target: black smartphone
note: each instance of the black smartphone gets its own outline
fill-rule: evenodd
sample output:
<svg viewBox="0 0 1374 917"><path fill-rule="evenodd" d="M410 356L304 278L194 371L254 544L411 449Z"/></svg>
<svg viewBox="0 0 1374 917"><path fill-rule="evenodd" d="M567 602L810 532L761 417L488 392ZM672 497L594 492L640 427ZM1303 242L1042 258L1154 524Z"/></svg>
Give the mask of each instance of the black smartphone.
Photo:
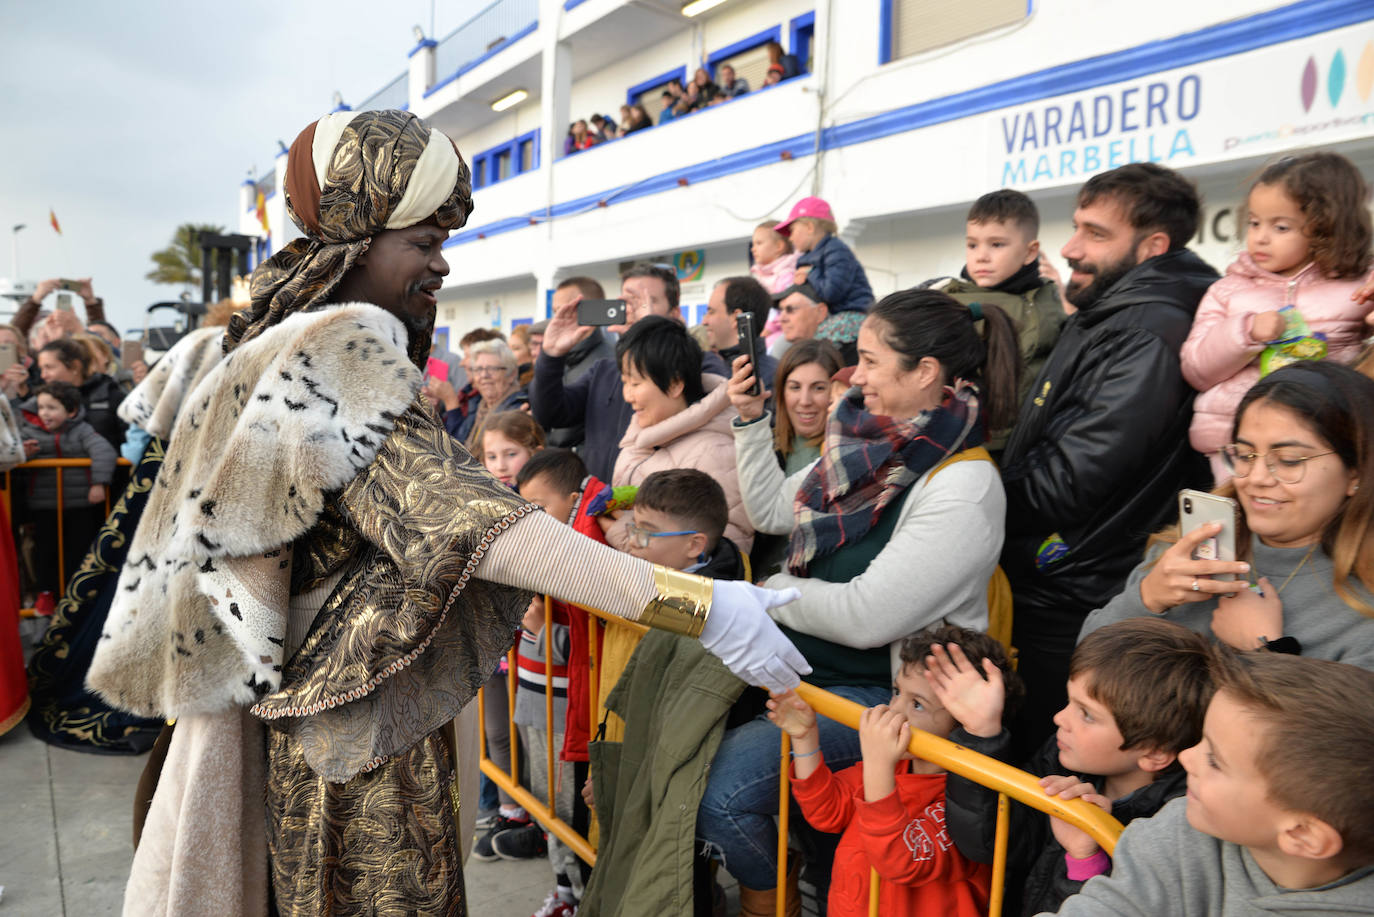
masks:
<svg viewBox="0 0 1374 917"><path fill-rule="evenodd" d="M759 339L754 330L752 313L746 310L741 310L736 315L736 323L741 351L748 356L753 374L753 383L748 391L749 395L756 396L762 393L763 388L759 370L758 351Z"/></svg>
<svg viewBox="0 0 1374 917"><path fill-rule="evenodd" d="M627 305L624 299L583 299L578 304L578 324L588 326L604 326L624 324L627 316Z"/></svg>

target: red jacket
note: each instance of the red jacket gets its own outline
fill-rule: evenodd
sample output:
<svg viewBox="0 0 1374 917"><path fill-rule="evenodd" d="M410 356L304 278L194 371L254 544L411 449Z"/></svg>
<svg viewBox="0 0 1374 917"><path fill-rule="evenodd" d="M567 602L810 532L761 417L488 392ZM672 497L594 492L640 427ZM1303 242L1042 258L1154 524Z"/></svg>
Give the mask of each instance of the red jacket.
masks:
<svg viewBox="0 0 1374 917"><path fill-rule="evenodd" d="M555 613L565 613L569 628L568 690L564 737L560 758L566 761L584 762L589 760L588 745L591 733L589 643L591 629L591 617L587 612L555 601ZM588 475L572 526L574 530L602 544L607 544L597 519L587 515L586 508L597 494L606 486L593 475ZM598 629L598 651L600 647L600 634Z"/></svg>
<svg viewBox="0 0 1374 917"><path fill-rule="evenodd" d="M987 911L992 867L966 860L954 846L945 829L945 774L911 774L906 761L899 763L894 793L872 804L863 800L862 762L834 775L824 763L804 782L793 777L792 791L808 823L821 831L843 833L834 858L828 906L830 917L867 917L871 866L880 876L879 915L933 917L982 917Z"/></svg>

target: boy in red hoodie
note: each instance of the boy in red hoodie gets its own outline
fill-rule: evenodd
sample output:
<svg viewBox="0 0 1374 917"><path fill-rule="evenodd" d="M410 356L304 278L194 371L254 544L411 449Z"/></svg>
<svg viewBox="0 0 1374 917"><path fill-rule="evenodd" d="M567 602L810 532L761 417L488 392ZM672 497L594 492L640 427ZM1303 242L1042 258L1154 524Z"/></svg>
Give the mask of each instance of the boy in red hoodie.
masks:
<svg viewBox="0 0 1374 917"><path fill-rule="evenodd" d="M821 758L815 712L792 691L769 700L769 718L792 737L792 791L808 823L821 831L843 833L835 856L828 905L830 917L862 917L869 913L870 868L880 875L879 914L906 917L980 917L987 912L991 867L966 860L955 848L944 828L945 771L907 752L912 728L947 737L958 724L936 699L924 673L924 660L935 644L956 643L980 667L985 658L1001 669L1009 707L1022 690L1002 646L987 634L945 625L907 638L900 648L900 669L894 681L892 702L864 710L859 725L863 761L837 774L830 771Z"/></svg>

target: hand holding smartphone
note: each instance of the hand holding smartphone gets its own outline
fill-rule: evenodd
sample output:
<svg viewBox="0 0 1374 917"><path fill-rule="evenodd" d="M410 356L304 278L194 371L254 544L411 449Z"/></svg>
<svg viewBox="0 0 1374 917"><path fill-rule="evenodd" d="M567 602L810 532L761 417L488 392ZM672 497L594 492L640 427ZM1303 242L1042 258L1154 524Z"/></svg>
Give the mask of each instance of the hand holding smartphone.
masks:
<svg viewBox="0 0 1374 917"><path fill-rule="evenodd" d="M756 396L762 393L762 382L759 371L758 351L759 339L753 328L753 314L745 310L740 310L736 315L736 323L740 349L748 358L753 375L753 383L747 391L749 395Z"/></svg>
<svg viewBox="0 0 1374 917"><path fill-rule="evenodd" d="M126 339L121 344L121 362L126 367L131 367L136 363L141 362L145 360L145 354L143 344L141 340L131 339Z"/></svg>
<svg viewBox="0 0 1374 917"><path fill-rule="evenodd" d="M1192 553L1192 560L1236 561L1236 533L1238 506L1234 499L1186 488L1179 493L1180 525L1180 535L1186 535L1209 523L1220 523L1223 527L1217 535L1203 540ZM1213 574L1213 579L1231 581L1235 580L1235 574Z"/></svg>
<svg viewBox="0 0 1374 917"><path fill-rule="evenodd" d="M623 299L582 299L577 306L577 320L579 325L588 326L608 326L625 324L627 315L627 302Z"/></svg>

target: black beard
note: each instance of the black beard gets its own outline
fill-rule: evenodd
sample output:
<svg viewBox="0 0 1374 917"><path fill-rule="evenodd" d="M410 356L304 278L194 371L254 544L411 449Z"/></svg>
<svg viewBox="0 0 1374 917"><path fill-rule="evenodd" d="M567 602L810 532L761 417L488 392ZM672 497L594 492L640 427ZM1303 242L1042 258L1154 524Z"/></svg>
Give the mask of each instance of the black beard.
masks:
<svg viewBox="0 0 1374 917"><path fill-rule="evenodd" d="M1087 309L1099 301L1104 294L1114 286L1139 263L1133 251L1115 264L1099 268L1092 272L1092 281L1081 287L1075 287L1071 280L1066 288L1065 296L1072 305L1081 310ZM1071 270L1078 270L1081 266L1081 262L1068 261Z"/></svg>

